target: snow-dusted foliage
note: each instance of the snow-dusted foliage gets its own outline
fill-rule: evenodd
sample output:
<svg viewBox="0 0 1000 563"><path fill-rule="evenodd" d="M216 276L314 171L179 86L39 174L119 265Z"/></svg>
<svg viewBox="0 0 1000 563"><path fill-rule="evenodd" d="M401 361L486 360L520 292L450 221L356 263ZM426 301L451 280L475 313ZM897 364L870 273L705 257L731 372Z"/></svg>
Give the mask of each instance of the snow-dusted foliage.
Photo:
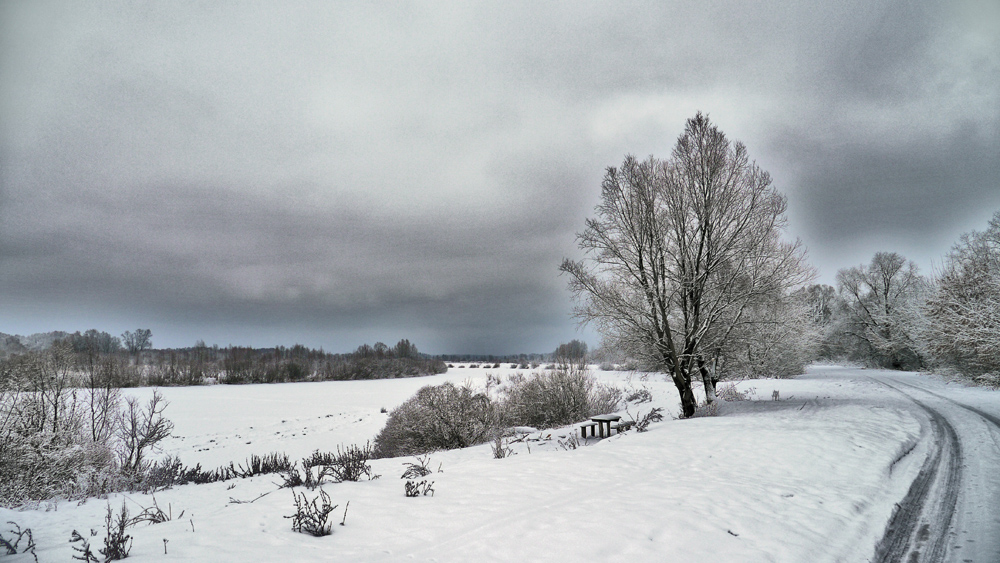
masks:
<svg viewBox="0 0 1000 563"><path fill-rule="evenodd" d="M562 365L556 368L526 375L521 373L514 374L504 381L490 376L485 390L480 391L468 385L456 386L450 383L422 388L412 397L391 412L385 426L375 440L376 457L395 457L421 454L435 450L461 448L491 441L502 435L511 426L526 426L548 428L578 422L596 414L615 412L620 407L622 394L618 388L599 384L587 369L572 365Z"/></svg>
<svg viewBox="0 0 1000 563"><path fill-rule="evenodd" d="M468 385L460 387L448 382L440 385L423 387L412 397L391 411L385 426L374 441L375 457L397 457L422 454L434 450L460 448L486 442L500 431L502 420L500 410L486 393L478 392Z"/></svg>
<svg viewBox="0 0 1000 563"><path fill-rule="evenodd" d="M62 349L54 349L41 353L29 353L0 364L0 479L0 505L11 506L30 501L60 496L67 497L85 496L103 493L117 485L117 476L113 470L114 453L108 441L92 440L97 419L90 416L93 396L70 388Z"/></svg>
<svg viewBox="0 0 1000 563"><path fill-rule="evenodd" d="M803 373L807 364L816 358L822 326L813 319L812 304L804 290L790 295L760 301L749 305L745 314L746 321L737 326L721 351L719 374L726 378L789 377Z"/></svg>
<svg viewBox="0 0 1000 563"><path fill-rule="evenodd" d="M518 375L510 379L502 389L502 400L504 417L507 425L514 425L546 428L575 423L597 414L603 414L618 411L622 395L620 389L599 384L586 368L573 365L564 365L552 370L548 370L528 376Z"/></svg>
<svg viewBox="0 0 1000 563"><path fill-rule="evenodd" d="M924 363L919 338L925 323L922 307L930 289L930 284L919 272L915 264L897 253L877 252L869 264L839 270L837 276L840 309L836 312L837 332L843 339L849 357L874 365L896 369L917 369Z"/></svg>
<svg viewBox="0 0 1000 563"><path fill-rule="evenodd" d="M119 393L95 381L91 387L77 388L71 386L69 365L65 347L58 345L44 352L33 352L0 362L0 505L9 506L56 497L73 498L100 495L136 485L142 481L149 466L148 455L168 435L173 425L161 415L166 404L157 393L145 408L129 396L122 409Z"/></svg>
<svg viewBox="0 0 1000 563"><path fill-rule="evenodd" d="M935 290L927 301L926 314L929 321L925 335L927 346L934 359L971 377L979 377L992 372L1000 372L1000 211L994 215L986 231L965 233L946 257L942 271L938 277Z"/></svg>

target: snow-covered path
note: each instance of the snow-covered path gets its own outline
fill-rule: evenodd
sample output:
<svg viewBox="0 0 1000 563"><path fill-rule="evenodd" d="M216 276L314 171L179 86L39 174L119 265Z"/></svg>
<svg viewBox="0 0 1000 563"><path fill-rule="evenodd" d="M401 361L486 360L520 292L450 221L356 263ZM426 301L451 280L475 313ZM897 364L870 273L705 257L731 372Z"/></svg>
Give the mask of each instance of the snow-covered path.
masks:
<svg viewBox="0 0 1000 563"><path fill-rule="evenodd" d="M927 555L935 537L945 537L946 552L957 560L993 553L996 525L996 457L1000 451L1000 434L977 413L950 403L951 399L990 415L1000 416L1000 393L945 383L934 377L818 365L797 379L745 381L736 386L748 400L722 403L716 415L653 424L647 433L631 432L567 449L574 427L536 433L513 445L518 455L494 460L488 445L431 454L435 496L408 498L403 495L403 459L376 460L372 465L380 480L323 486L338 506L335 521L340 523L346 501L351 501L345 525L326 538L313 538L290 531L291 491L277 488L278 476L179 487L155 494L158 504L184 516L162 524L134 527L133 561L584 561L872 561L897 503L907 497L929 458L947 467L949 447L936 446L933 417L912 398L933 409L955 429L961 457L955 516L948 533L935 535L936 517L923 535L919 523L902 544ZM430 378L386 381L163 389L181 437L170 442L167 452L210 465L243 459L245 452L287 451L292 456L373 438L385 419L379 407L393 408L422 385L449 381L483 383L487 374L509 371L465 368ZM84 504L66 503L24 511L0 510L0 521L13 520L34 531L40 561L70 561L69 532L101 527L106 501L91 500ZM628 406L632 415L658 405L677 414L677 393L663 377L613 372L594 372L600 380L632 389L647 387L654 402ZM149 495L123 495L132 510L153 504ZM892 552L886 560L904 560L905 553Z"/></svg>
<svg viewBox="0 0 1000 563"><path fill-rule="evenodd" d="M1000 561L1000 491L1000 419L996 405L968 405L961 393L952 392L936 380L880 372L870 377L914 403L926 416L929 431L921 434L933 453L925 459L921 473L900 505L876 554L876 561Z"/></svg>

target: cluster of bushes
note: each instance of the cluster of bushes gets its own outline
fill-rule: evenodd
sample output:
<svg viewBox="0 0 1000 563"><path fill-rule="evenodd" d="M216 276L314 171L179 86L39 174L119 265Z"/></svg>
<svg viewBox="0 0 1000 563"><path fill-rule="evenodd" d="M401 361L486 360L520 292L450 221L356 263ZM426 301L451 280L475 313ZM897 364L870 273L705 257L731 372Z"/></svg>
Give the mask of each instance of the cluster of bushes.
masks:
<svg viewBox="0 0 1000 563"><path fill-rule="evenodd" d="M294 469L294 465L284 453L274 452L263 456L254 454L243 464L236 465L232 462L214 469L203 469L199 463L192 467L184 465L177 456L169 456L152 464L134 488L147 492L153 492L177 485L210 483L260 475L284 473Z"/></svg>
<svg viewBox="0 0 1000 563"><path fill-rule="evenodd" d="M369 442L363 446L352 445L342 449L339 445L336 452L315 452L301 461L301 473L294 464L284 472L285 476L283 486L288 487L304 486L312 489L327 481L338 483L346 481L359 481L363 476L370 480L378 479L378 475L372 473L369 461L373 456L373 448Z"/></svg>
<svg viewBox="0 0 1000 563"><path fill-rule="evenodd" d="M122 397L119 389L96 383L81 389L71 388L65 360L58 351L45 357L45 364L26 362L4 366L0 379L0 506L16 506L26 502L57 497L72 498L96 496L133 487L143 480L152 465L148 455L172 430L173 424L162 415L167 404L157 392L144 404L134 397Z"/></svg>
<svg viewBox="0 0 1000 563"><path fill-rule="evenodd" d="M358 481L363 477L373 480L381 477L373 473L369 464L373 451L369 442L362 447L352 445L345 448L338 447L336 452L315 452L301 461L302 473L294 466L286 472L283 487L293 487L302 486L312 489L319 487L327 480L334 482ZM295 513L285 517L293 520L292 530L319 537L332 534L332 525L329 521L329 516L337 506L332 504L327 493L320 488L319 495L310 501L304 492L299 494L293 490ZM345 526L347 506L345 507L344 518L340 524Z"/></svg>
<svg viewBox="0 0 1000 563"><path fill-rule="evenodd" d="M390 413L386 425L375 439L374 454L378 457L394 457L416 455L435 450L460 448L491 441L513 426L530 426L546 428L574 423L593 415L617 411L621 402L621 392L616 388L599 384L586 369L565 365L553 370L530 375L516 374L504 382L492 378L485 391L447 383L436 386L426 386Z"/></svg>

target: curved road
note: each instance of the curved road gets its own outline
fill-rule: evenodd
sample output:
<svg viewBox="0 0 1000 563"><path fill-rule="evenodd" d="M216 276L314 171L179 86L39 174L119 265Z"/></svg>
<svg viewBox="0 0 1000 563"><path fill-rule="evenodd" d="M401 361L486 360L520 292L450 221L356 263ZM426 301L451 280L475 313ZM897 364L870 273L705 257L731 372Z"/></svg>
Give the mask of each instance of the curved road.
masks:
<svg viewBox="0 0 1000 563"><path fill-rule="evenodd" d="M1000 563L1000 416L949 397L948 388L934 381L910 374L866 370L859 373L889 392L912 404L913 409L926 423L921 437L928 442L927 456L903 500L899 502L872 559L877 562L953 562Z"/></svg>

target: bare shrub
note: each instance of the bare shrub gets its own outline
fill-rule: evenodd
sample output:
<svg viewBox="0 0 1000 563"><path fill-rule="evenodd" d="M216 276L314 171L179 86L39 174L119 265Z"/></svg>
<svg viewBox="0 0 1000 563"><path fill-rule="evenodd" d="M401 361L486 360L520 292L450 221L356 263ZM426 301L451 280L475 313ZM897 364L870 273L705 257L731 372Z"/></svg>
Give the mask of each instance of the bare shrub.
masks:
<svg viewBox="0 0 1000 563"><path fill-rule="evenodd" d="M35 552L35 544L30 527L22 530L18 524L12 521L8 521L7 524L14 527L9 529L10 537L6 538L0 533L0 548L5 552L4 555L13 555L29 553L32 555L37 563L38 558ZM20 546L21 541L27 537L24 547Z"/></svg>
<svg viewBox="0 0 1000 563"><path fill-rule="evenodd" d="M748 388L744 391L740 391L737 387L735 382L725 382L719 386L719 390L718 395L720 399L727 401L739 401L752 400L756 393L755 387Z"/></svg>
<svg viewBox="0 0 1000 563"><path fill-rule="evenodd" d="M293 491L293 497L295 505L295 514L284 517L292 519L292 531L311 535L316 537L320 537L332 534L332 524L328 522L329 515L338 505L331 505L330 498L321 488L318 496L309 501L305 493L297 494Z"/></svg>
<svg viewBox="0 0 1000 563"><path fill-rule="evenodd" d="M425 480L419 482L407 480L404 486L404 492L406 497L410 497L425 496L429 494L433 497L434 491L433 487L434 482L433 481L429 483Z"/></svg>
<svg viewBox="0 0 1000 563"><path fill-rule="evenodd" d="M503 459L515 454L515 453L509 446L509 441L505 441L501 435L494 438L491 447L494 459Z"/></svg>
<svg viewBox="0 0 1000 563"><path fill-rule="evenodd" d="M643 415L632 417L631 422L627 424L635 427L637 432L646 432L650 424L654 422L658 422L663 421L662 408L658 407L653 407L652 409Z"/></svg>
<svg viewBox="0 0 1000 563"><path fill-rule="evenodd" d="M429 467L430 459L428 455L414 457L416 458L416 463L408 462L404 462L406 469L400 479L412 479L422 477L428 475L432 472Z"/></svg>
<svg viewBox="0 0 1000 563"><path fill-rule="evenodd" d="M616 388L599 384L587 369L572 365L563 365L556 369L536 374L529 378L521 376L512 377L504 391L504 411L508 424L547 428L574 423L594 415L617 411L621 402L621 391Z"/></svg>
<svg viewBox="0 0 1000 563"><path fill-rule="evenodd" d="M238 478L246 478L260 475L295 472L295 466L284 453L274 452L264 455L253 454L244 463L237 465L230 463L211 470L202 468L200 463L193 467L184 466L177 456L168 456L163 459L152 462L144 474L140 483L134 485L134 489L149 493L188 483L201 484L210 483Z"/></svg>
<svg viewBox="0 0 1000 563"><path fill-rule="evenodd" d="M301 474L294 464L284 471L283 487L305 486L311 489L321 485L325 481L339 482L348 481L358 481L362 477L366 477L371 480L379 478L379 475L373 474L369 462L373 453L373 449L369 442L362 447L352 445L342 449L339 445L336 453L315 451L301 462L302 470Z"/></svg>
<svg viewBox="0 0 1000 563"><path fill-rule="evenodd" d="M645 386L638 389L630 390L629 394L626 396L625 401L629 403L636 403L638 404L650 402L652 401L652 394Z"/></svg>
<svg viewBox="0 0 1000 563"><path fill-rule="evenodd" d="M362 447L351 445L342 450L339 445L335 454L331 452L323 453L316 451L310 457L303 460L303 467L308 471L315 467L322 468L319 475L330 477L334 482L357 481L363 476L373 479L377 477L372 474L369 462L373 453L373 449L369 442Z"/></svg>
<svg viewBox="0 0 1000 563"><path fill-rule="evenodd" d="M105 556L105 561L121 560L128 557L132 542L132 538L126 531L130 521L124 499L123 499L121 511L116 515L108 503L107 510L105 517L105 524L106 530L105 547L98 551Z"/></svg>
<svg viewBox="0 0 1000 563"><path fill-rule="evenodd" d="M131 518L128 522L128 527L134 526L140 523L146 523L149 525L161 523L173 520L172 510L172 506L168 503L168 511L163 511L158 505L154 496L152 506L143 508L142 512ZM183 509L177 518L182 518L184 513Z"/></svg>
<svg viewBox="0 0 1000 563"><path fill-rule="evenodd" d="M71 535L70 543L77 544L72 546L77 553L73 555L73 559L83 561L86 563L102 563L100 559L94 554L91 548L90 541L74 529ZM97 531L91 530L91 536L95 536Z"/></svg>
<svg viewBox="0 0 1000 563"><path fill-rule="evenodd" d="M436 450L461 448L488 441L501 430L501 418L498 406L484 393L475 392L470 386L457 387L449 382L441 385L423 387L416 394L390 413L386 425L375 439L374 452L376 457L395 457L421 454Z"/></svg>
<svg viewBox="0 0 1000 563"><path fill-rule="evenodd" d="M282 481L281 488L292 488L300 486L306 486L305 480L303 478L302 474L293 466L292 468L282 473ZM313 488L311 481L309 484L309 488Z"/></svg>
<svg viewBox="0 0 1000 563"><path fill-rule="evenodd" d="M285 471L293 466L286 453L273 452L262 456L254 454L248 459L245 466L241 463L235 471L237 477L246 478L258 475L278 473Z"/></svg>
<svg viewBox="0 0 1000 563"><path fill-rule="evenodd" d="M566 450L575 450L581 446L580 440L575 433L570 433L568 437L564 440L562 439L558 440L558 444L561 449Z"/></svg>
<svg viewBox="0 0 1000 563"><path fill-rule="evenodd" d="M157 390L155 391L144 409L137 398L130 396L125 398L125 405L120 414L117 429L120 446L117 452L119 465L124 474L138 481L151 465L146 456L158 448L158 444L170 435L174 424L164 417L163 413L168 404Z"/></svg>

